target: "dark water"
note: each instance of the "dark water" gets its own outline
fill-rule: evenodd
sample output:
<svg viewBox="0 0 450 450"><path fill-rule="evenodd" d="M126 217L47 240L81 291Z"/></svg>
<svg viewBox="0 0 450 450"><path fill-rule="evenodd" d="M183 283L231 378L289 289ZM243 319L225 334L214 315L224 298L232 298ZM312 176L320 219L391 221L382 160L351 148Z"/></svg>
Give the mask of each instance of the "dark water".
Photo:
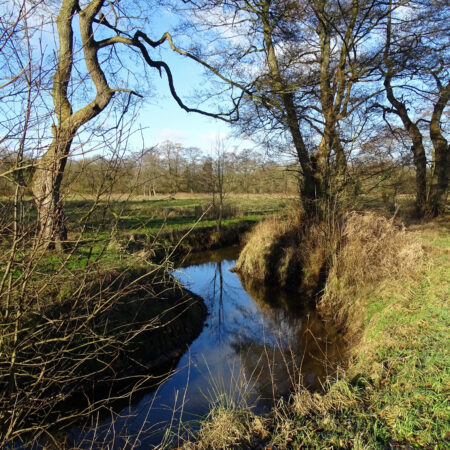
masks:
<svg viewBox="0 0 450 450"><path fill-rule="evenodd" d="M241 281L237 274L231 272L240 249L230 248L191 257L175 273L176 277L191 290L205 299L209 312L205 327L200 335L181 358L174 373L154 391L146 394L133 404L128 405L118 412L111 412L111 417L100 421L93 431L84 432L73 430L72 439L81 447L101 447L107 444L109 448L148 448L166 441L171 434L198 427L198 420L209 412L211 405L223 404L238 408L250 406L260 413L269 408L278 397L288 395L293 386L300 382L314 390L321 390L321 384L331 372L340 358L339 338L326 328L306 299L302 299L298 294Z"/></svg>

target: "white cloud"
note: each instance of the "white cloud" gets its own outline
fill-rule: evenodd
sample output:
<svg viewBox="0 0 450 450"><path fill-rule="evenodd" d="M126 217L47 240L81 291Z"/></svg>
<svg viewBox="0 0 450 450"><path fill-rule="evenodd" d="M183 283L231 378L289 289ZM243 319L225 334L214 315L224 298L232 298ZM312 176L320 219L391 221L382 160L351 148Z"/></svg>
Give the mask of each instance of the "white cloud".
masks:
<svg viewBox="0 0 450 450"><path fill-rule="evenodd" d="M183 144L191 137L190 133L186 131L173 129L169 128L164 128L159 132L158 137L158 142L169 141L182 144Z"/></svg>

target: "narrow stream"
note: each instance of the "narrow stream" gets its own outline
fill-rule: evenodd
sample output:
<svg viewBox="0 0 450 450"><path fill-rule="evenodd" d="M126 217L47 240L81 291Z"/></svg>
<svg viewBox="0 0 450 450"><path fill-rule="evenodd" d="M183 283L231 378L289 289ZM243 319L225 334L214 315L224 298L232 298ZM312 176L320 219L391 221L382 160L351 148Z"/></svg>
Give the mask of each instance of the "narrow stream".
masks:
<svg viewBox="0 0 450 450"><path fill-rule="evenodd" d="M96 430L84 433L74 429L71 440L82 448L100 447L108 442L110 448L148 448L163 442L171 432L183 432L183 427L198 428L198 420L209 412L211 405L222 404L237 408L248 406L261 413L267 410L278 397L288 395L293 386L300 382L313 390L321 390L321 384L339 360L341 347L336 336L327 329L307 300L294 293L244 282L237 274L231 271L240 249L233 247L190 257L174 274L189 289L204 298L209 312L203 331L181 358L173 374L154 391L143 396L135 403L127 406L111 418L100 423Z"/></svg>

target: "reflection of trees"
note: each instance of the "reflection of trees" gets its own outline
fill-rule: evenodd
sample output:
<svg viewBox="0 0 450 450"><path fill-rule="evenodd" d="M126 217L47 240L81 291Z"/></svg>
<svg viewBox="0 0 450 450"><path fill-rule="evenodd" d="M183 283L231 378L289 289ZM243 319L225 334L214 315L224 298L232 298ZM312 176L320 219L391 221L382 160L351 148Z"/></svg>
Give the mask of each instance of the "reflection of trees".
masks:
<svg viewBox="0 0 450 450"><path fill-rule="evenodd" d="M226 281L228 277L224 276L223 260L219 260L214 263L214 270L210 284L210 290L208 294L208 298L210 302L210 316L209 323L212 328L212 332L216 337L218 342L222 342L225 338L225 336L234 335L241 326L241 320L238 321L226 314L224 299L229 307L235 310L239 310L240 306L234 301L243 295L241 289L234 286Z"/></svg>
<svg viewBox="0 0 450 450"><path fill-rule="evenodd" d="M303 299L297 294L272 288L248 279L241 278L242 286L258 305L264 318L260 328L246 328L241 331L239 338L233 342L233 347L240 356L244 367L248 373L259 377L257 385L261 395L265 398L287 394L299 382L311 389L319 389L327 376L333 374L333 369L341 358L342 342L336 335L336 331L326 326L312 306L308 305L308 299Z"/></svg>
<svg viewBox="0 0 450 450"><path fill-rule="evenodd" d="M223 301L223 293L224 287L222 267L222 261L216 263L216 268L214 272L213 281L213 298L217 298L217 290L218 292L217 319L217 326L214 328L217 329L218 335L218 340L221 341L222 337L221 331L222 332L224 314ZM217 287L217 278L219 279Z"/></svg>
<svg viewBox="0 0 450 450"><path fill-rule="evenodd" d="M226 309L233 311L239 310L239 306L237 300L242 297L242 288L229 282L230 276L235 277L227 269L231 262L234 263L239 251L239 247L204 252L193 255L186 260L181 267L198 267L201 271L201 285L191 287L195 290L197 294L202 296L207 304L209 313L208 322L210 329L210 333L218 342L222 342L226 336L236 333L235 327L239 328L241 325L240 321L235 321L235 314L226 315ZM189 280L189 270L186 274Z"/></svg>
<svg viewBox="0 0 450 450"><path fill-rule="evenodd" d="M326 327L307 298L303 298L297 293L287 292L273 286L266 286L247 278L240 278L241 285L237 284L236 275L228 272L229 262L221 258L221 251L207 255L207 261L195 260L196 265L201 265L201 280L203 292L197 292L205 297L210 313L208 320L210 338L217 342L229 344L237 356L247 379L251 380L261 397L270 398L286 394L300 382L313 389L320 389L320 384L329 375L333 373L333 369L341 358L340 353L343 348L334 330Z"/></svg>

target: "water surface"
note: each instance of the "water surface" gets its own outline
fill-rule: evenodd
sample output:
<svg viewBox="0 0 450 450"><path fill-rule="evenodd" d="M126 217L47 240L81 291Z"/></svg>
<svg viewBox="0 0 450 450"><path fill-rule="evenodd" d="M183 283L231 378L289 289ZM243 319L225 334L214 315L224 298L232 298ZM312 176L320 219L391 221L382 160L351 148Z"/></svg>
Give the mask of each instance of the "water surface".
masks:
<svg viewBox="0 0 450 450"><path fill-rule="evenodd" d="M204 298L209 312L203 331L180 359L173 374L155 390L102 421L95 432L91 431L84 435L84 441L80 442L80 432L75 433L77 444L85 448L94 440L99 447L104 442L112 442L114 448L147 448L158 444L169 436L170 432L181 432L186 427L194 429L198 426L198 420L209 412L211 405L222 403L232 407L250 406L260 413L269 408L278 397L288 395L294 386L300 383L315 391L321 389L321 384L332 371L340 357L340 346L336 335L324 326L308 299L303 298L297 293L288 292L278 288L263 286L244 280L230 270L235 264L240 248L229 248L217 251L198 254L189 258L173 274L189 289Z"/></svg>

